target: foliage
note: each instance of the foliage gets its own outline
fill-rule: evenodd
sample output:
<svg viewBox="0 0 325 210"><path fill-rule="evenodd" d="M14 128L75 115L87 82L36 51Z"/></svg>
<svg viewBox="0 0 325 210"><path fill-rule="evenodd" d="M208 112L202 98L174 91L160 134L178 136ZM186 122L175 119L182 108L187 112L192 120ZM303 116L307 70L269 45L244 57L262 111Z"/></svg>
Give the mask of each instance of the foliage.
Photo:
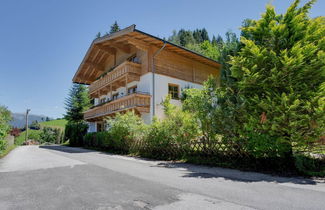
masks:
<svg viewBox="0 0 325 210"><path fill-rule="evenodd" d="M43 122L40 123L41 127L46 127L59 128L64 129L66 124L67 124L68 121L65 119L58 119L54 120Z"/></svg>
<svg viewBox="0 0 325 210"><path fill-rule="evenodd" d="M9 123L11 119L11 112L4 106L0 106L0 140L4 138L8 133L10 131L10 127Z"/></svg>
<svg viewBox="0 0 325 210"><path fill-rule="evenodd" d="M7 146L7 144L6 140L0 140L0 151L6 150Z"/></svg>
<svg viewBox="0 0 325 210"><path fill-rule="evenodd" d="M120 28L116 20L113 25L111 25L110 29L109 34L111 34L120 30Z"/></svg>
<svg viewBox="0 0 325 210"><path fill-rule="evenodd" d="M41 140L41 136L42 132L41 130L36 130L39 132L32 132L32 130L29 130L28 133L28 139L35 140L35 141L39 141Z"/></svg>
<svg viewBox="0 0 325 210"><path fill-rule="evenodd" d="M39 138L41 131L42 130L28 130L28 139L32 139L38 141L39 141L40 137ZM22 131L18 137L15 137L15 145L22 145L25 140L26 132L27 131L23 131L23 133Z"/></svg>
<svg viewBox="0 0 325 210"><path fill-rule="evenodd" d="M3 158L5 156L12 150L17 146L15 145L10 145L12 146L7 146L5 150L1 150L0 148L0 158Z"/></svg>
<svg viewBox="0 0 325 210"><path fill-rule="evenodd" d="M112 148L112 139L110 133L106 131L101 132L87 133L84 138L84 146L91 147L96 147L105 149Z"/></svg>
<svg viewBox="0 0 325 210"><path fill-rule="evenodd" d="M90 105L90 101L88 95L88 90L86 86L85 85L77 84L73 84L68 96L66 99L65 103L67 112L65 116L65 119L72 122L79 122L83 121L83 112L87 110L88 109Z"/></svg>
<svg viewBox="0 0 325 210"><path fill-rule="evenodd" d="M40 122L39 124L37 120L36 120L32 122L30 126L29 124L29 128L35 130L39 130L40 128Z"/></svg>
<svg viewBox="0 0 325 210"><path fill-rule="evenodd" d="M101 32L98 32L95 37L96 38L100 38L101 36Z"/></svg>
<svg viewBox="0 0 325 210"><path fill-rule="evenodd" d="M189 30L186 30L182 29L177 32L178 31L174 30L172 36L169 37L168 40L169 41L184 47L186 47L189 45L199 44L210 40L208 34L207 30L204 28L202 29L197 29L193 31Z"/></svg>
<svg viewBox="0 0 325 210"><path fill-rule="evenodd" d="M43 128L41 133L40 136L40 143L46 143L44 142L51 143L55 143L56 139L56 135L55 134L54 129L48 128L50 127L46 127L44 128Z"/></svg>
<svg viewBox="0 0 325 210"><path fill-rule="evenodd" d="M112 140L112 145L113 149L120 151L126 152L129 151L129 141L134 140L140 137L141 136L141 132L145 129L145 126L140 117L138 116L133 112L125 112L127 113L123 114L118 113L114 118L109 118L106 123L110 126L109 131L110 135L113 137Z"/></svg>
<svg viewBox="0 0 325 210"><path fill-rule="evenodd" d="M21 130L18 128L12 128L10 131L10 135L15 136L13 137L17 137L21 134Z"/></svg>
<svg viewBox="0 0 325 210"><path fill-rule="evenodd" d="M305 146L317 139L325 132L325 107L324 98L325 92L322 88L325 80L325 19L321 17L313 19L308 18L308 12L314 1L310 1L302 7L298 8L299 1L296 0L288 9L284 15L277 15L273 7L269 5L260 20L250 22L247 27L242 28L246 35L241 40L243 47L237 56L233 57L231 63L231 72L238 81L238 89L240 97L244 99L244 129L240 131L241 135L246 137L249 142L257 138L262 142L263 147L271 141L272 149L264 152L268 155L292 156L292 146Z"/></svg>
<svg viewBox="0 0 325 210"><path fill-rule="evenodd" d="M65 131L65 138L64 136L65 141L69 140L70 145L73 146L82 146L83 144L83 138L86 134L87 132L88 126L85 122L81 121L79 122L69 122L66 124Z"/></svg>
<svg viewBox="0 0 325 210"><path fill-rule="evenodd" d="M145 135L143 141L147 145L145 151L140 151L143 155L159 158L175 158L173 155L176 152L173 150L185 151L189 150L190 141L195 140L199 137L200 134L196 119L192 117L191 113L182 110L178 107L170 103L170 96L164 100L162 104L164 107L165 114L165 118L161 120L154 119L154 122L150 125L149 125L145 131ZM166 157L163 155L167 155Z"/></svg>
<svg viewBox="0 0 325 210"><path fill-rule="evenodd" d="M315 176L324 177L325 175L325 160L317 159L314 158L307 155L301 155L301 154L295 156L295 165L299 173L304 174L302 175Z"/></svg>

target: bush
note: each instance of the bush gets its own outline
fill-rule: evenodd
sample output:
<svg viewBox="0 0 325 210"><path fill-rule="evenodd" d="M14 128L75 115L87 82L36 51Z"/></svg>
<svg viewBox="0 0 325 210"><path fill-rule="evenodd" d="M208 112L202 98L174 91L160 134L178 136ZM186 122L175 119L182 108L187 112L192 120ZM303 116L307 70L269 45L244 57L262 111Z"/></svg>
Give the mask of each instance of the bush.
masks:
<svg viewBox="0 0 325 210"><path fill-rule="evenodd" d="M123 152L129 152L130 146L132 141L136 141L134 140L138 139L142 137L145 126L140 117L138 116L133 112L127 112L124 114L117 113L114 119L110 117L107 121L107 122L110 127L108 132L111 137L112 144L111 145L112 149Z"/></svg>
<svg viewBox="0 0 325 210"><path fill-rule="evenodd" d="M295 165L298 172L304 175L313 176L325 176L325 160L318 159L308 156L306 156L306 154L295 155Z"/></svg>
<svg viewBox="0 0 325 210"><path fill-rule="evenodd" d="M187 152L190 148L190 142L195 139L199 138L200 132L198 127L198 123L191 113L182 110L174 105L170 104L170 97L167 97L162 104L164 107L166 118L160 121L155 119L153 123L149 125L146 133L144 141L146 145L146 149L140 152L147 154L147 156L151 156L157 158L174 158Z"/></svg>
<svg viewBox="0 0 325 210"><path fill-rule="evenodd" d="M40 132L40 143L45 143L45 142L50 143L54 143L61 144L59 143L63 142L62 137L63 133L62 133L61 129L57 128L45 127L42 130L41 134Z"/></svg>
<svg viewBox="0 0 325 210"><path fill-rule="evenodd" d="M0 140L0 151L6 150L7 146L7 142L4 140Z"/></svg>
<svg viewBox="0 0 325 210"><path fill-rule="evenodd" d="M40 130L41 126L40 128L40 125L36 119L35 121L33 121L29 127L30 129L35 130Z"/></svg>
<svg viewBox="0 0 325 210"><path fill-rule="evenodd" d="M31 139L36 141L40 141L41 137L41 131L36 130L36 131L29 130L28 133L28 139Z"/></svg>
<svg viewBox="0 0 325 210"><path fill-rule="evenodd" d="M11 135L15 137L17 137L21 134L21 130L17 128L12 128L10 132L10 136Z"/></svg>
<svg viewBox="0 0 325 210"><path fill-rule="evenodd" d="M84 138L84 146L91 147L97 147L106 149L111 147L112 146L111 142L110 133L106 131L102 132L92 133L87 133Z"/></svg>
<svg viewBox="0 0 325 210"><path fill-rule="evenodd" d="M11 112L5 107L4 106L0 106L0 139L6 138L5 137L8 133L10 131L10 127L9 123L12 118L11 116Z"/></svg>
<svg viewBox="0 0 325 210"><path fill-rule="evenodd" d="M68 122L65 127L65 138L64 136L65 141L68 140L69 140L70 146L83 146L83 139L84 137L87 133L88 125L84 122Z"/></svg>

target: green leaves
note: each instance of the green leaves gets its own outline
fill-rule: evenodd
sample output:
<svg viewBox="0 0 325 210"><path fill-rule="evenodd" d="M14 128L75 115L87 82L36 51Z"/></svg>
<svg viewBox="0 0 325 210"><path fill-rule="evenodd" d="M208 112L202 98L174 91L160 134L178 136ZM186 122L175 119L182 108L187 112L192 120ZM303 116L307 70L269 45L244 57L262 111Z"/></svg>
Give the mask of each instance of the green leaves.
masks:
<svg viewBox="0 0 325 210"><path fill-rule="evenodd" d="M11 112L4 106L0 106L0 140L2 140L8 133L10 129L10 127L9 123L11 119Z"/></svg>
<svg viewBox="0 0 325 210"><path fill-rule="evenodd" d="M282 143L288 150L287 145L296 145L315 140L324 132L324 127L314 126L310 124L324 124L324 117L325 115L322 103L319 99L320 89L320 85L325 81L324 72L324 49L323 42L325 29L323 19L309 19L308 12L314 0L309 2L303 7L298 9L299 1L295 1L289 8L284 15L276 15L273 7L268 6L261 19L254 22L248 26L243 28L245 35L250 39L242 38L241 40L243 47L237 56L233 57L231 61L231 69L232 75L236 77L238 81L239 93L245 102L246 118L245 128L249 133L241 133L253 142L255 138L261 140L265 137L266 142L273 138L277 143L280 138ZM259 119L262 113L266 113L267 120L263 124ZM278 154L282 155L285 151L280 152L279 150ZM324 97L324 90L321 91Z"/></svg>

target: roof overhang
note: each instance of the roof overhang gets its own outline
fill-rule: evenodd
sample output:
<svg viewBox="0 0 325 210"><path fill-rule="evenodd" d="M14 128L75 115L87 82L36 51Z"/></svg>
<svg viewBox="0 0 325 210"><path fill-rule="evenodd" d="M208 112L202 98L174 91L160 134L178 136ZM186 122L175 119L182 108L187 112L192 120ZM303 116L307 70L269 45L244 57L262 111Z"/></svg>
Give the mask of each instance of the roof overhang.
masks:
<svg viewBox="0 0 325 210"><path fill-rule="evenodd" d="M74 83L84 84L88 85L96 79L92 78L88 78L85 76L85 72L92 68L93 69L97 69L103 67L97 59L95 63L91 63L87 62L88 59L95 55L98 57L98 52L103 54L99 59L105 60L105 55L108 56L114 53L114 48L110 48L110 43L113 43L115 41L121 42L136 43L137 47L141 48L142 45L145 49L147 46L154 46L159 48L163 46L164 43L166 43L164 50L168 50L176 53L185 57L196 60L202 63L215 67L219 69L221 65L216 61L207 57L197 53L190 50L167 41L155 36L146 33L136 29L134 24L130 26L117 32L95 39L91 44L86 53L78 69L73 78Z"/></svg>

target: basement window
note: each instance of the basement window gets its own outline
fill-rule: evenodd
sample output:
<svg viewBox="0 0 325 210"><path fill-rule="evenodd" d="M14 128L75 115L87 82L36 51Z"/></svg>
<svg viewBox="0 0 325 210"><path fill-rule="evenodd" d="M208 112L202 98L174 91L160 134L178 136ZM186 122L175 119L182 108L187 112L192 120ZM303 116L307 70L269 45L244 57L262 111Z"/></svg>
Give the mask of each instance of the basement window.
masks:
<svg viewBox="0 0 325 210"><path fill-rule="evenodd" d="M171 97L171 99L179 100L179 86L175 84L168 84L168 93Z"/></svg>

